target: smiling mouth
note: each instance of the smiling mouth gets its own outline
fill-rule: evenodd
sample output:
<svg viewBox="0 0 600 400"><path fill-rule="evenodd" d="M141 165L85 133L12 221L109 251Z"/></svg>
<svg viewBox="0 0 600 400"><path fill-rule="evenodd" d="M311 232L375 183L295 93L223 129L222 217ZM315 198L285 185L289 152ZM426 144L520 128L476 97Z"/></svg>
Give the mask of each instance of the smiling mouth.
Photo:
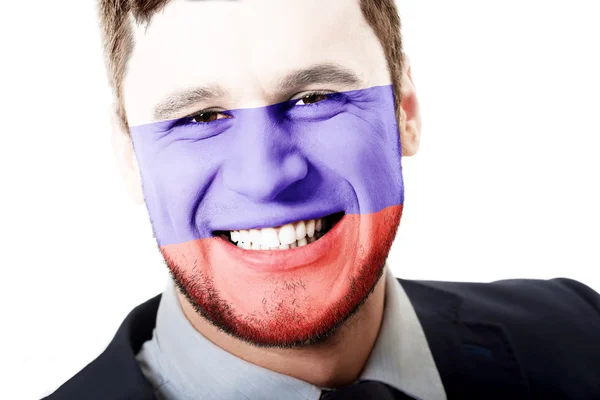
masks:
<svg viewBox="0 0 600 400"><path fill-rule="evenodd" d="M220 237L232 244L247 250L286 250L295 248L305 246L318 240L333 228L344 216L343 211L320 218L316 219L302 220L288 223L284 225L259 229L223 231L214 231L212 235Z"/></svg>

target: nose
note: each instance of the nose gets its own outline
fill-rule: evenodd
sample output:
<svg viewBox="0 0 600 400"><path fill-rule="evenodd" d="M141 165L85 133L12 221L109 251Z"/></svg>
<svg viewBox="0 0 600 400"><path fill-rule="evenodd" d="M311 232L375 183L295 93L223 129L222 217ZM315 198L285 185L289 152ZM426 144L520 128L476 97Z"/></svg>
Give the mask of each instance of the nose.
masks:
<svg viewBox="0 0 600 400"><path fill-rule="evenodd" d="M273 201L282 192L292 184L301 180L307 175L308 167L307 160L296 148L284 123L277 121L264 109L252 109L237 117L235 132L231 132L231 136L235 143L223 166L223 180L227 188L258 202L264 202Z"/></svg>

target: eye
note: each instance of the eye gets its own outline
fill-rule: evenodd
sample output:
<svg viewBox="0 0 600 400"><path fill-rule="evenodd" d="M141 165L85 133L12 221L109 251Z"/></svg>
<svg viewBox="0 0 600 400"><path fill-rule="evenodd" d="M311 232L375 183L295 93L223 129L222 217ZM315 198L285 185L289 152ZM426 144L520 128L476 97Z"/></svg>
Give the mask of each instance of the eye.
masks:
<svg viewBox="0 0 600 400"><path fill-rule="evenodd" d="M314 93L309 93L300 98L295 104L295 105L300 106L302 106L319 102L327 99L329 94L325 93L320 93L312 92Z"/></svg>
<svg viewBox="0 0 600 400"><path fill-rule="evenodd" d="M227 118L231 118L231 115L224 114L223 112L213 111L206 111L204 110L189 116L188 120L193 123L205 123L220 119Z"/></svg>
<svg viewBox="0 0 600 400"><path fill-rule="evenodd" d="M315 90L300 92L293 96L290 101L286 110L287 117L295 121L313 121L311 122L322 121L334 117L344 111L348 102L348 97L344 93L327 90Z"/></svg>

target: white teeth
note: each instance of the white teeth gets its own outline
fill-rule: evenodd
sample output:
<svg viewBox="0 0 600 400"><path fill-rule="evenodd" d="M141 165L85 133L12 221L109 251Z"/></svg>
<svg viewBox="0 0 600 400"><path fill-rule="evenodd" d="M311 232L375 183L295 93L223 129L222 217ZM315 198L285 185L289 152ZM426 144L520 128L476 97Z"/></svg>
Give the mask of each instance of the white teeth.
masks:
<svg viewBox="0 0 600 400"><path fill-rule="evenodd" d="M300 240L306 236L306 226L304 221L300 221L295 224L296 235L296 239L299 240Z"/></svg>
<svg viewBox="0 0 600 400"><path fill-rule="evenodd" d="M270 228L230 231L230 238L232 242L237 243L238 247L249 250L286 250L305 246L318 240L322 235L321 231L325 230L325 222L322 218L309 220L286 224L280 227Z"/></svg>
<svg viewBox="0 0 600 400"><path fill-rule="evenodd" d="M308 237L310 238L314 236L315 230L315 221L316 220L312 219L306 222L306 232Z"/></svg>
<svg viewBox="0 0 600 400"><path fill-rule="evenodd" d="M282 226L279 231L279 240L282 245L290 244L296 241L296 234L294 226L291 224L287 224L283 226Z"/></svg>
<svg viewBox="0 0 600 400"><path fill-rule="evenodd" d="M260 230L254 229L249 230L250 240L252 243L256 243L260 244L261 242L261 234Z"/></svg>
<svg viewBox="0 0 600 400"><path fill-rule="evenodd" d="M278 233L274 228L265 228L260 230L260 241L261 245L266 245L270 247L278 247L280 244L279 240Z"/></svg>
<svg viewBox="0 0 600 400"><path fill-rule="evenodd" d="M248 230L240 230L240 232L239 241L243 242L247 242L249 243L251 242L250 235Z"/></svg>

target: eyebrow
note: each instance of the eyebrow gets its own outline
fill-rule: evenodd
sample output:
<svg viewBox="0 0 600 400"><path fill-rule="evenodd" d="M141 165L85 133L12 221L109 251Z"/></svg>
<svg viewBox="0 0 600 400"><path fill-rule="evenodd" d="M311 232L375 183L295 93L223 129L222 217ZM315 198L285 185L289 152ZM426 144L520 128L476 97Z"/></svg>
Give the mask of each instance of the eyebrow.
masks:
<svg viewBox="0 0 600 400"><path fill-rule="evenodd" d="M167 120L173 118L183 110L201 102L225 97L225 91L218 86L209 86L203 87L189 88L169 95L154 107L153 116L155 120Z"/></svg>
<svg viewBox="0 0 600 400"><path fill-rule="evenodd" d="M357 75L351 71L343 67L336 64L318 64L308 68L295 71L289 74L282 79L279 84L280 88L284 90L290 90L302 86L318 83L329 83L347 86L357 85L360 81Z"/></svg>
<svg viewBox="0 0 600 400"><path fill-rule="evenodd" d="M361 83L359 77L353 72L337 64L327 63L315 65L294 71L282 78L278 83L279 90L288 92L296 88L313 84L322 84L326 83L347 86L355 86ZM199 103L226 97L227 93L222 87L215 85L190 88L170 94L154 107L153 116L155 120L166 120L173 119L184 110L190 108Z"/></svg>

